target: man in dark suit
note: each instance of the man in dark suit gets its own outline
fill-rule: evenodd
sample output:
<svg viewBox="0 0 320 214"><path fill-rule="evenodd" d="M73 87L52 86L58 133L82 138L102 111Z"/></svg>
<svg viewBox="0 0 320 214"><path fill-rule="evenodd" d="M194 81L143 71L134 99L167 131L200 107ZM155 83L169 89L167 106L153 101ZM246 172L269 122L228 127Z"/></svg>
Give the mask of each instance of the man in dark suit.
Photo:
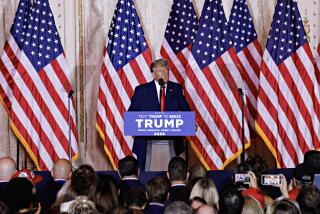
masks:
<svg viewBox="0 0 320 214"><path fill-rule="evenodd" d="M190 111L190 107L186 100L184 95L180 84L169 81L169 72L168 61L161 59L154 61L151 65L151 70L154 80L145 84L140 85L135 88L134 94L131 100L131 104L128 111ZM133 151L137 156L140 165L140 169L144 172L145 165L147 146L147 141L153 138L139 137L135 137L133 147ZM174 138L170 137L170 140L175 140L175 152L177 156L184 152L185 148L183 138L179 137ZM162 102L162 94L161 90L164 91L165 96Z"/></svg>
<svg viewBox="0 0 320 214"><path fill-rule="evenodd" d="M44 184L40 183L40 184L36 186L37 190L37 194L41 203L42 210L41 208L42 213L46 213L50 212L48 210L52 205L55 201L57 197L57 195L59 191L65 183L65 182L70 180L72 175L72 166L69 160L65 159L58 159L54 164L53 169L52 167L51 175Z"/></svg>
<svg viewBox="0 0 320 214"><path fill-rule="evenodd" d="M190 190L186 183L188 175L188 170L186 161L183 158L179 157L175 157L170 160L168 167L168 176L171 182L171 186L169 192L169 198L168 202L171 203L175 201L183 201L187 203L189 202Z"/></svg>
<svg viewBox="0 0 320 214"><path fill-rule="evenodd" d="M14 160L12 158L8 157L2 157L4 158L0 158L0 201L3 201L5 196L5 190L6 186L14 173L16 172L16 164Z"/></svg>
<svg viewBox="0 0 320 214"><path fill-rule="evenodd" d="M124 202L124 198L127 192L131 189L139 189L144 192L146 192L146 189L144 184L140 182L138 177L139 175L139 166L138 162L134 157L130 156L127 156L119 160L118 166L119 174L121 178L121 181L119 185L119 200L120 204Z"/></svg>

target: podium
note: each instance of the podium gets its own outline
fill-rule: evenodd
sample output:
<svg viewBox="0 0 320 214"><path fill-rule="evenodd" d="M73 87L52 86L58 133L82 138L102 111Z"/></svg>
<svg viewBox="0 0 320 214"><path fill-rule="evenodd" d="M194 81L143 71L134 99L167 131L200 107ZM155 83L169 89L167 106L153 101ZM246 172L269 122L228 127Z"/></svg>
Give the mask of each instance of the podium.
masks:
<svg viewBox="0 0 320 214"><path fill-rule="evenodd" d="M168 164L171 158L175 156L175 152L174 145L175 141L170 139L170 137L185 136L191 136L195 135L195 116L194 112L125 112L124 119L124 134L127 136L145 136L148 143L147 148L146 158L145 171L167 171Z"/></svg>
<svg viewBox="0 0 320 214"><path fill-rule="evenodd" d="M145 171L167 171L168 164L171 159L175 156L174 145L174 141L172 140L149 140L148 143L146 157Z"/></svg>

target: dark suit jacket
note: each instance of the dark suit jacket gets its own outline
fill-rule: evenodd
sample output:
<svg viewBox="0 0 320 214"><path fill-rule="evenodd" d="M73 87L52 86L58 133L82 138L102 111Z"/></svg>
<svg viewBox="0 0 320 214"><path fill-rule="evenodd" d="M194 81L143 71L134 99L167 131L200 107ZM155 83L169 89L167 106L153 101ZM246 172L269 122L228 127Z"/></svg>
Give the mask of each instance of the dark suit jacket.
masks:
<svg viewBox="0 0 320 214"><path fill-rule="evenodd" d="M137 86L135 90L134 94L131 100L131 104L128 111L160 111L160 105L158 97L157 92L156 86L154 81ZM180 84L169 81L166 86L165 107L165 111L190 111L190 107L185 98Z"/></svg>
<svg viewBox="0 0 320 214"><path fill-rule="evenodd" d="M160 111L160 105L157 93L155 82L151 80L151 82L137 86L131 99L131 104L128 111ZM168 81L166 86L165 107L165 111L190 111L190 108L183 93L182 88L180 84ZM155 138L135 137L133 148L133 152L137 155L141 170L144 171L145 163L145 159L147 147L147 141ZM177 155L181 154L185 149L182 137L171 137L165 139L175 140L175 151Z"/></svg>
<svg viewBox="0 0 320 214"><path fill-rule="evenodd" d="M145 214L163 214L165 209L165 206L164 205L156 204L151 204L153 203L149 204L147 208L144 211Z"/></svg>
<svg viewBox="0 0 320 214"><path fill-rule="evenodd" d="M187 185L172 185L169 192L169 198L168 203L171 203L175 201L183 201L187 203L189 202L190 190Z"/></svg>
<svg viewBox="0 0 320 214"><path fill-rule="evenodd" d="M145 192L146 192L146 188L144 184L137 179L124 179L123 181L122 179L119 185L119 204L124 205L124 195L131 189L139 189Z"/></svg>
<svg viewBox="0 0 320 214"><path fill-rule="evenodd" d="M5 199L5 193L6 187L8 183L7 181L3 181L5 182L0 182L0 201L4 201Z"/></svg>

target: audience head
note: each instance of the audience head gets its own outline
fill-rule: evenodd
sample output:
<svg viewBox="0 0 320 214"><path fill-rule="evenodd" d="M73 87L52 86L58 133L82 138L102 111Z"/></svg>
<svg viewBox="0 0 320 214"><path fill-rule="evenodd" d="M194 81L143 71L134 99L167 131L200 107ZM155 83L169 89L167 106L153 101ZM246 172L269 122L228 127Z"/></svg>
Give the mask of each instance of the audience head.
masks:
<svg viewBox="0 0 320 214"><path fill-rule="evenodd" d="M165 209L164 214L192 214L193 212L192 208L185 203L186 202L179 201L175 201L168 205Z"/></svg>
<svg viewBox="0 0 320 214"><path fill-rule="evenodd" d="M200 207L196 210L195 214L216 214L218 213L216 209L212 207L207 205L204 205Z"/></svg>
<svg viewBox="0 0 320 214"><path fill-rule="evenodd" d="M304 155L304 163L311 168L317 173L319 174L320 172L320 151L312 150L307 151Z"/></svg>
<svg viewBox="0 0 320 214"><path fill-rule="evenodd" d="M262 174L268 170L268 166L264 160L263 160L261 156L257 155L251 156L251 155L247 157L246 161L245 161L247 165L248 165L250 169L249 170L253 172L257 178L258 179L260 179L261 174Z"/></svg>
<svg viewBox="0 0 320 214"><path fill-rule="evenodd" d="M190 205L193 210L196 210L200 207L207 204L207 203L204 199L197 196L195 197L193 197L190 201Z"/></svg>
<svg viewBox="0 0 320 214"><path fill-rule="evenodd" d="M237 190L237 188L233 186L229 186L229 187L224 188L221 192L219 199L219 213L224 214L238 214L242 212L243 207L244 203L244 199L239 190Z"/></svg>
<svg viewBox="0 0 320 214"><path fill-rule="evenodd" d="M219 197L218 192L214 183L210 178L202 178L195 184L190 194L190 199L194 199L192 198L197 197L203 198L206 201L207 205L214 207L217 207L219 199Z"/></svg>
<svg viewBox="0 0 320 214"><path fill-rule="evenodd" d="M130 176L138 176L139 172L139 164L137 160L137 159L132 156L127 156L118 161L120 162L118 163L119 173L121 177Z"/></svg>
<svg viewBox="0 0 320 214"><path fill-rule="evenodd" d="M117 185L115 180L112 176L106 175L100 175L98 181L93 199L93 201L96 205L96 209L101 213L105 213L109 212L118 205L118 199L117 195L118 195Z"/></svg>
<svg viewBox="0 0 320 214"><path fill-rule="evenodd" d="M189 188L192 189L196 182L202 178L206 177L207 171L202 165L198 164L197 165L193 165L190 169L189 167L188 184Z"/></svg>
<svg viewBox="0 0 320 214"><path fill-rule="evenodd" d="M300 163L302 164L297 165L293 173L293 177L298 183L303 184L312 184L314 179L314 175L313 171L309 166L304 163Z"/></svg>
<svg viewBox="0 0 320 214"><path fill-rule="evenodd" d="M68 180L71 178L72 172L72 166L69 160L65 159L58 159L54 164L52 171L52 175L55 180L57 179Z"/></svg>
<svg viewBox="0 0 320 214"><path fill-rule="evenodd" d="M43 179L43 177L39 175L35 175L34 172L31 171L27 169L22 169L16 172L12 175L12 178L25 178L29 180L32 184L35 184L41 182Z"/></svg>
<svg viewBox="0 0 320 214"><path fill-rule="evenodd" d="M98 213L95 207L95 204L91 201L85 196L78 196L70 205L68 210L68 214L94 214Z"/></svg>
<svg viewBox="0 0 320 214"><path fill-rule="evenodd" d="M170 180L173 181L185 181L187 177L188 172L187 165L186 161L182 158L180 157L175 157L171 159L168 166L168 175Z"/></svg>
<svg viewBox="0 0 320 214"><path fill-rule="evenodd" d="M4 158L0 158L0 181L9 181L14 173L16 172L16 164L14 160L12 158L8 157L2 157Z"/></svg>
<svg viewBox="0 0 320 214"><path fill-rule="evenodd" d="M320 192L318 188L312 185L308 186L303 186L300 191L297 197L297 202L299 203L302 213L311 214L319 214L320 212Z"/></svg>
<svg viewBox="0 0 320 214"><path fill-rule="evenodd" d="M301 214L301 212L299 206L297 202L290 199L283 199L279 201L274 201L271 205L267 207L266 214Z"/></svg>
<svg viewBox="0 0 320 214"><path fill-rule="evenodd" d="M165 203L166 199L167 201L170 186L170 182L168 179L160 177L156 177L154 178L148 182L146 189L147 189L147 193L149 202L161 203Z"/></svg>
<svg viewBox="0 0 320 214"><path fill-rule="evenodd" d="M133 214L132 210L129 209L125 207L121 206L118 206L112 210L111 214Z"/></svg>
<svg viewBox="0 0 320 214"><path fill-rule="evenodd" d="M25 178L18 177L10 180L6 187L6 189L5 200L10 209L17 210L25 208L29 208L32 204L33 200L33 184L29 180Z"/></svg>
<svg viewBox="0 0 320 214"><path fill-rule="evenodd" d="M83 165L74 171L74 172L71 177L71 187L74 192L79 196L88 196L92 194L93 194L97 180L96 174L93 168L89 165Z"/></svg>
<svg viewBox="0 0 320 214"><path fill-rule="evenodd" d="M143 210L145 207L147 202L146 193L140 189L136 188L132 188L124 194L124 205L130 209L137 210Z"/></svg>
<svg viewBox="0 0 320 214"><path fill-rule="evenodd" d="M192 166L191 166L189 170L189 174L188 179L189 181L194 179L197 178L202 178L206 177L207 171L204 167L203 165L197 164Z"/></svg>
<svg viewBox="0 0 320 214"><path fill-rule="evenodd" d="M263 208L261 206L260 202L257 201L254 197L248 196L244 196L244 205L243 207L242 214L263 214L264 212Z"/></svg>

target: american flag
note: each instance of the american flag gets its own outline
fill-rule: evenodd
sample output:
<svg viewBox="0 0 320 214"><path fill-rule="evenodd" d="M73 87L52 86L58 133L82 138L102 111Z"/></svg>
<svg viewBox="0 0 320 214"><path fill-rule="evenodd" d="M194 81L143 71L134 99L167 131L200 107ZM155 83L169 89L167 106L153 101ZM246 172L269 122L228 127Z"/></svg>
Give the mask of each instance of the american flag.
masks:
<svg viewBox="0 0 320 214"><path fill-rule="evenodd" d="M50 8L48 0L35 0L33 4L28 0L20 0L14 21L12 26L3 51L0 62L0 94L10 118L10 123L13 130L16 135L25 147L38 169L45 170L51 170L55 160L62 158L68 159L69 150L68 101L68 93L72 90L68 78L70 74L57 30L55 26L54 18ZM77 142L77 134L75 122L75 112L73 107L71 107L71 134L72 156L76 155L78 151Z"/></svg>
<svg viewBox="0 0 320 214"><path fill-rule="evenodd" d="M240 66L242 66L242 77L244 81L243 88L246 95L247 101L247 105L249 112L249 121L252 127L254 127L254 122L256 114L256 107L258 91L259 79L260 66L262 57L262 51L261 47L257 38L257 34L254 28L254 25L246 0L234 0L233 5L229 19L229 24L231 32L233 43L236 51L241 63Z"/></svg>
<svg viewBox="0 0 320 214"><path fill-rule="evenodd" d="M191 0L174 0L171 9L166 29L163 43L160 50L160 53L162 57L168 60L170 69L173 72L170 72L170 80L183 84L186 77L186 73L185 69L187 62L188 54L190 54L191 45L195 39L197 33L198 25L198 19L193 5ZM189 93L186 90L185 93Z"/></svg>
<svg viewBox="0 0 320 214"><path fill-rule="evenodd" d="M152 80L152 76L149 67L152 61L152 57L151 52L145 40L143 31L134 4L132 0L119 0L116 7L113 17L108 36L108 41L104 53L104 59L100 81L97 110L97 118L96 127L105 144L104 148L114 168L117 168L118 160L131 153L133 142L133 138L128 136L124 136L123 129L124 128L123 119L124 113L130 104L130 99L133 94L134 88L138 85Z"/></svg>
<svg viewBox="0 0 320 214"><path fill-rule="evenodd" d="M186 72L185 86L193 102L192 108L196 113L196 119L199 127L196 133L196 137L193 137L194 148L200 153L203 161L209 169L218 169L222 168L239 155L242 149L241 140L241 98L238 91L242 81L239 69L239 60L233 46L231 36L225 16L221 0L206 0L204 4L203 11L199 23L199 27L196 38L192 46L188 61ZM249 132L247 123L245 121L245 140L246 146L249 146Z"/></svg>
<svg viewBox="0 0 320 214"><path fill-rule="evenodd" d="M297 4L296 0L278 0L275 11L265 51L264 51L260 76L260 84L258 96L257 107L258 115L256 121L256 128L272 152L277 161L278 167L295 167L295 165L302 162L304 153L309 150L319 148L319 117L320 113L319 108L319 86L316 78L314 61L312 55L305 33L304 28Z"/></svg>

